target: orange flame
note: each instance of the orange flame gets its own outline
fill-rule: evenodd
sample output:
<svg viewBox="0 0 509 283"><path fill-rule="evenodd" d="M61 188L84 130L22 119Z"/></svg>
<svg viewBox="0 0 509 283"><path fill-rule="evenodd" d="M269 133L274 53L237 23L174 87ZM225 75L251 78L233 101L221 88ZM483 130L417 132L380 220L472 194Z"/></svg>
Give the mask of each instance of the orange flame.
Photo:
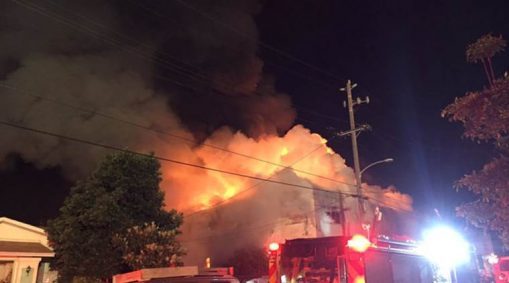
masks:
<svg viewBox="0 0 509 283"><path fill-rule="evenodd" d="M235 133L226 128L220 129L204 143L224 148L231 152L222 151L205 146L194 148L187 146L164 148L162 156L174 156L179 160L208 167L269 180L280 180L286 178L285 182L299 184L305 184L309 186L350 193L354 193L353 188L350 184L355 184L353 170L345 164L345 160L326 145L327 140L298 124L283 136L264 136L256 140L239 133ZM263 187L271 184L262 184L258 181L234 175L163 163L163 187L169 188L166 194L166 203L171 207L182 210L192 210L209 208L217 203L235 199L249 197L254 190L247 190L252 187ZM373 188L375 195L389 196L389 192L384 194L379 188ZM393 193L391 197L400 198L408 202L406 196ZM288 170L288 165L296 170ZM398 201L393 201L393 205L398 205ZM242 153L240 155L231 153L232 152ZM248 158L242 155L248 155L253 158ZM366 189L367 195L371 191Z"/></svg>

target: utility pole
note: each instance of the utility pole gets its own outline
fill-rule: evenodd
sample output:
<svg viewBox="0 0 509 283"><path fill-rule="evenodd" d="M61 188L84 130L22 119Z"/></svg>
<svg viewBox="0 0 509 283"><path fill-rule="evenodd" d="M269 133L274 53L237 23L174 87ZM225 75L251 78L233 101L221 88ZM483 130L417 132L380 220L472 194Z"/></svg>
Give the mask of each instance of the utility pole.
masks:
<svg viewBox="0 0 509 283"><path fill-rule="evenodd" d="M349 134L351 137L353 154L354 164L354 170L356 182L356 186L358 201L359 210L359 214L361 221L364 216L365 210L363 201L363 197L361 187L361 176L357 140L358 132L369 129L369 126L362 126L358 128L356 127L354 113L354 106L360 104L369 103L369 97L366 97L365 100L358 98L354 101L352 97L352 89L358 85L356 84L352 84L350 80L348 80L345 88L339 89L342 91L346 91L347 97L347 102L342 103L344 107L348 107L350 127L350 130L343 134Z"/></svg>

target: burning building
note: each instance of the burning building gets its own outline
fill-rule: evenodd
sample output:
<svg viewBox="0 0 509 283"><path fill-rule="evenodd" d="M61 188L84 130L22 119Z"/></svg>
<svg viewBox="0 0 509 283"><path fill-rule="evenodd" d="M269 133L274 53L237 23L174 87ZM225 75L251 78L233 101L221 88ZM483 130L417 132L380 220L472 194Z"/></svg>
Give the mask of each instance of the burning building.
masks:
<svg viewBox="0 0 509 283"><path fill-rule="evenodd" d="M162 162L162 183L167 207L183 211L185 216L182 239L187 249L189 263L201 263L204 256L222 259L234 250L245 245L263 245L271 240L344 234L358 230L361 222L357 213L353 170L345 165L345 160L326 145L326 139L295 123L296 112L288 95L275 89L274 78L264 72L263 60L259 57L257 40L258 36L254 16L260 9L259 0L239 1L190 1L190 5L213 14L224 23L235 28L242 37L181 4L186 1L159 1L158 7L146 7L140 2L67 1L24 6L11 2L2 3L0 13L7 26L0 35L0 39L4 44L0 52L1 119L19 125L108 145L178 160L181 164ZM14 152L41 168L59 165L68 179L77 180L88 174L98 160L107 153L105 149L3 127L0 158ZM369 216L375 205L400 210L410 210L410 198L395 191L362 184ZM183 162L201 167L183 166Z"/></svg>
<svg viewBox="0 0 509 283"><path fill-rule="evenodd" d="M301 126L295 126L284 137L268 136L255 140L238 133L222 133L222 145L235 152L251 152L256 159L250 159L236 154L199 149L195 152L206 163L248 176L257 176L256 180L238 176L215 172L207 172L208 179L201 193L189 199L193 206L186 209L182 240L188 251L186 263L201 264L208 256L219 262L225 261L235 250L248 246L266 246L269 242L297 238L306 238L341 235L349 235L356 232L367 233L373 220L375 207L379 206L396 211L411 211L411 200L409 196L401 194L392 188L384 189L363 184L364 201L366 212L360 216L358 198L355 191L355 182L353 170L345 164L345 160L327 146L324 139ZM205 144L215 144L219 141L213 138Z"/></svg>

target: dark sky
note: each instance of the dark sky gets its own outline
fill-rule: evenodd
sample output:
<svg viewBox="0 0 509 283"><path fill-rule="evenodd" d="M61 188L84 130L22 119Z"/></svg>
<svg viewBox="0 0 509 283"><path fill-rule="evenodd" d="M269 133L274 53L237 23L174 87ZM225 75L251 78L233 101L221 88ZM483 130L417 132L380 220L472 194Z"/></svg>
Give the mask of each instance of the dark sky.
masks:
<svg viewBox="0 0 509 283"><path fill-rule="evenodd" d="M492 1L484 4L477 1L332 1L268 1L258 19L262 41L320 68L328 73L336 74L337 79L294 62L289 69L302 74L308 74L313 80L298 78L277 66L266 65L278 78L278 87L292 94L302 123L319 132L326 133L323 128L332 127L341 130L348 129L346 109L341 106L345 95L338 90L347 78L360 84L354 91L354 96L370 96L371 104L358 106L357 122L370 124L374 130L360 135L358 148L363 165L392 156L395 162L370 169L364 176L365 180L386 185L395 184L399 190L412 194L417 209L428 214L434 207L448 215L455 205L468 199L468 194L456 193L452 187L453 182L464 174L480 167L492 152L490 146L477 144L461 138L462 128L441 118L440 113L443 108L467 91L481 89L486 82L480 66L466 63L464 55L465 46L487 32L508 37L509 25L505 12L509 7L508 1ZM350 139L335 139L331 144L342 154L350 156ZM507 53L496 58L496 69L500 75L509 65L509 57ZM266 59L282 64L290 64L266 48L262 51ZM324 82L337 88L330 89L315 81ZM308 112L312 110L324 117Z"/></svg>
<svg viewBox="0 0 509 283"><path fill-rule="evenodd" d="M157 91L168 92L175 90L186 95L168 97L170 106L198 139L202 139L222 125L228 125L256 137L260 132L282 134L290 125L295 113L287 111L286 93L290 98L296 111L295 123L300 123L329 139L329 144L352 164L350 139L337 137L331 140L334 133L348 129L347 111L341 105L346 96L338 90L348 78L359 84L353 96L370 97L370 104L363 104L356 111L357 122L370 124L373 131L362 133L359 138L359 149L362 166L391 156L396 161L372 168L362 176L369 184L395 185L400 191L413 195L416 210L428 214L435 207L448 216L453 212L454 206L468 199L468 194L455 192L451 184L462 175L480 167L493 153L490 145L479 145L461 138L462 127L440 117L440 110L467 91L481 89L485 83L481 67L465 63L464 47L485 33L492 33L509 39L508 2L503 0L481 1L387 1L288 0L268 1L190 1L192 7L198 7L198 12L181 5L178 1L149 1L140 6L139 1L81 1L66 5L45 1L39 3L52 17L44 17L31 10L6 0L0 4L4 11L14 11L0 23L0 32L8 36L0 37L0 80L8 78L38 54L56 54L72 58L81 55L101 55L129 45L134 41L149 42L147 49L164 59L164 64L143 65L134 59L117 69L146 69L145 75L152 76ZM57 162L31 163L11 154L6 157L0 175L0 214L39 225L55 214L72 181L66 181ZM58 15L72 16L74 12L83 13L94 20L94 32L104 25L112 26L114 31L105 35L85 37L65 23ZM200 73L213 77L212 82L202 82L194 77L183 75L168 67L177 59L199 68ZM509 67L509 52L495 58L495 69L499 75ZM259 78L258 89L263 95L243 95L253 92L253 78ZM168 83L160 77L182 82L191 89ZM4 143L2 155L9 151L11 140ZM267 108L269 97L276 97L278 102ZM87 21L75 16L70 18L84 25ZM28 34L21 41L13 31ZM244 20L253 15L256 27ZM208 94L197 98L191 94L197 92ZM254 121L259 116L272 123ZM108 41L121 42L106 47ZM217 98L214 91L227 95ZM258 34L259 44L252 43Z"/></svg>

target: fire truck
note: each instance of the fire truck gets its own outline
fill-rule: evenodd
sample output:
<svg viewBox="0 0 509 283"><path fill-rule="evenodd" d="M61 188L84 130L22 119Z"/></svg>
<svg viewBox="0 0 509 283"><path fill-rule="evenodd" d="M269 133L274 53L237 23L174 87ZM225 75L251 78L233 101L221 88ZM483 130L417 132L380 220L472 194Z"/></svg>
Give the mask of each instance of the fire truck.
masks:
<svg viewBox="0 0 509 283"><path fill-rule="evenodd" d="M360 234L349 238L341 236L287 240L283 244L273 243L269 245L269 283L397 283L417 283L450 282L450 279L444 278L440 279L435 266L421 254L416 243L410 240L395 240L382 236L377 238L376 244L372 243L365 237Z"/></svg>
<svg viewBox="0 0 509 283"><path fill-rule="evenodd" d="M505 283L509 282L509 257L502 257L500 258L496 258L496 260L492 264L494 279L496 283Z"/></svg>

